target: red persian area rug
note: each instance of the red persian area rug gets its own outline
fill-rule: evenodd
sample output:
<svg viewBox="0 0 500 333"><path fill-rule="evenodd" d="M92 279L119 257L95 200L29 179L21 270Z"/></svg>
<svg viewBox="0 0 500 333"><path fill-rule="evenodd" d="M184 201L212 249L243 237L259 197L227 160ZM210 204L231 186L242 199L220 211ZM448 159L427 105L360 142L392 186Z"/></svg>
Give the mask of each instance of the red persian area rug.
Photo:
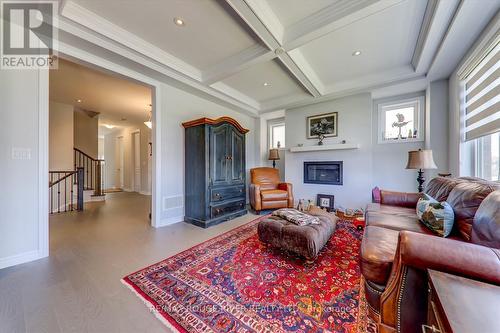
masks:
<svg viewBox="0 0 500 333"><path fill-rule="evenodd" d="M339 219L336 231L313 265L306 265L302 259L264 246L259 240L257 234L258 219L125 277L122 281L139 296L157 317L168 327L179 332L374 332L373 323L369 321L363 296L360 292L359 250L362 234L348 221Z"/></svg>

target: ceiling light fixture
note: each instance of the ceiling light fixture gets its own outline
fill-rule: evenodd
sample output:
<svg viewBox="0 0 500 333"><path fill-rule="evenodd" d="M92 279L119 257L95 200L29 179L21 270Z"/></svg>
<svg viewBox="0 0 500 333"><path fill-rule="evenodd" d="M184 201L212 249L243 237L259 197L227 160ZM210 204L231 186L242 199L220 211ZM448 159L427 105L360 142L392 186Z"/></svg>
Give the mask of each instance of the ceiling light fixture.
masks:
<svg viewBox="0 0 500 333"><path fill-rule="evenodd" d="M81 99L77 99L76 101L77 103L81 103L83 101Z"/></svg>
<svg viewBox="0 0 500 333"><path fill-rule="evenodd" d="M266 86L270 86L270 83L266 82L265 81L263 85Z"/></svg>
<svg viewBox="0 0 500 333"><path fill-rule="evenodd" d="M178 17L175 17L173 20L176 25L179 26L184 26L185 24L184 20Z"/></svg>
<svg viewBox="0 0 500 333"><path fill-rule="evenodd" d="M116 126L109 124L104 124L105 127L109 129L112 129Z"/></svg>
<svg viewBox="0 0 500 333"><path fill-rule="evenodd" d="M354 52L353 51L352 56L357 56L361 55L361 51L358 50Z"/></svg>

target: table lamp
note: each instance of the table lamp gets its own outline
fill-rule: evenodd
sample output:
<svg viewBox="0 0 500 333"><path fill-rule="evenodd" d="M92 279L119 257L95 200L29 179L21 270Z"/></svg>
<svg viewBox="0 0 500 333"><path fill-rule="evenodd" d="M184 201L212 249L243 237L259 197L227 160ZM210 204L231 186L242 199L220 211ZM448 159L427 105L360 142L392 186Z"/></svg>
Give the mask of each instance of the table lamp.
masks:
<svg viewBox="0 0 500 333"><path fill-rule="evenodd" d="M438 169L433 159L432 150L424 150L420 149L417 151L408 151L408 161L406 169L414 169L419 170L417 179L418 185L419 183L418 190L419 192L423 192L423 183L425 182L425 178L423 176L423 169Z"/></svg>
<svg viewBox="0 0 500 333"><path fill-rule="evenodd" d="M279 151L278 149L270 149L269 151L269 155L268 160L272 160L273 162L273 168L275 168L276 164L276 160L280 160Z"/></svg>

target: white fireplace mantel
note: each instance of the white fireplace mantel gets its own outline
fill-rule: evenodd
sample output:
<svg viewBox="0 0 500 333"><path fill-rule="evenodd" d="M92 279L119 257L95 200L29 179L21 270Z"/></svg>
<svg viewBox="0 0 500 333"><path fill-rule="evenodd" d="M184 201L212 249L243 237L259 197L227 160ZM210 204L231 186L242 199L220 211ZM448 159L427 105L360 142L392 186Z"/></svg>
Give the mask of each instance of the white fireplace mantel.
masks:
<svg viewBox="0 0 500 333"><path fill-rule="evenodd" d="M344 144L336 144L324 145L304 146L291 147L289 151L295 153L302 152L320 151L337 150L359 149L360 145L356 143L346 143Z"/></svg>

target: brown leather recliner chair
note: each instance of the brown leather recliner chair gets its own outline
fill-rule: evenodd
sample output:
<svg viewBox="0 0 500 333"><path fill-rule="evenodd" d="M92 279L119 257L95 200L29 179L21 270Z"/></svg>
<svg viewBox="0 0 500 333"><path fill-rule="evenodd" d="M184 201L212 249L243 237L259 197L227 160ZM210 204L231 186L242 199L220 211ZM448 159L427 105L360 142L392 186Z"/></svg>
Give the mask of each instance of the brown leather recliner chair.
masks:
<svg viewBox="0 0 500 333"><path fill-rule="evenodd" d="M288 183L284 183L280 181L279 170L277 169L266 167L259 167L250 170L251 179L250 190L250 200L251 206L258 214L262 210L284 208L293 208L294 202L292 188L292 184Z"/></svg>

